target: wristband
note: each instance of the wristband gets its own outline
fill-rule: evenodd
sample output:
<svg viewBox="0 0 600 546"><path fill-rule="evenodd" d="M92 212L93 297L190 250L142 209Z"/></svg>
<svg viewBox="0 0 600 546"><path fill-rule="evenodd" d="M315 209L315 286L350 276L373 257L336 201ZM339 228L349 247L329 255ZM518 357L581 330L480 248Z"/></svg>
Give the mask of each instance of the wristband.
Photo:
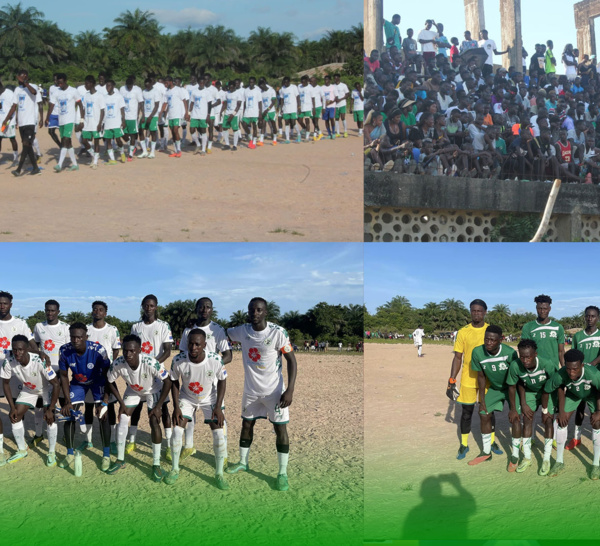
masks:
<svg viewBox="0 0 600 546"><path fill-rule="evenodd" d="M456 379L451 377L450 377L448 381L448 382L452 384L456 384Z"/></svg>
<svg viewBox="0 0 600 546"><path fill-rule="evenodd" d="M79 124L83 124L85 123L85 119L84 118L80 118L79 123Z"/></svg>
<svg viewBox="0 0 600 546"><path fill-rule="evenodd" d="M101 404L103 406L107 406L108 404L103 401Z"/></svg>
<svg viewBox="0 0 600 546"><path fill-rule="evenodd" d="M547 413L548 415L548 409L546 408L542 408L542 414L546 415Z"/></svg>

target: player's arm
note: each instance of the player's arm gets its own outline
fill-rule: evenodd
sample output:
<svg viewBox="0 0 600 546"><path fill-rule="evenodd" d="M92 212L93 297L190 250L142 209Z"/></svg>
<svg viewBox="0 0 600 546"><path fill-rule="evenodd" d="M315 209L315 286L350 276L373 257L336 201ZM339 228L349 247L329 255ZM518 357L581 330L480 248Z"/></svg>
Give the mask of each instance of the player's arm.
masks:
<svg viewBox="0 0 600 546"><path fill-rule="evenodd" d="M232 350L230 349L226 349L228 350L221 351L222 362L224 366L232 361Z"/></svg>
<svg viewBox="0 0 600 546"><path fill-rule="evenodd" d="M480 413L487 414L487 409L485 403L485 395L486 379L485 375L483 371L479 370L478 372L477 381L479 393L479 399Z"/></svg>
<svg viewBox="0 0 600 546"><path fill-rule="evenodd" d="M294 390L297 371L297 365L294 352L290 352L288 353L284 353L283 355L287 363L288 385L285 391L282 395L280 401L280 407L283 408L290 406L292 402L293 394Z"/></svg>
<svg viewBox="0 0 600 546"><path fill-rule="evenodd" d="M41 128L43 127L43 100L38 102L38 116L39 118L38 127Z"/></svg>
<svg viewBox="0 0 600 546"><path fill-rule="evenodd" d="M12 118L15 112L17 107L17 103L13 103L7 114L1 124L3 126L8 124Z"/></svg>
<svg viewBox="0 0 600 546"><path fill-rule="evenodd" d="M446 394L451 400L455 400L458 396L458 390L456 386L456 378L461 368L463 358L463 354L461 352L455 351L451 367L451 371L450 376L447 387Z"/></svg>
<svg viewBox="0 0 600 546"><path fill-rule="evenodd" d="M157 116L159 105L159 101L157 101L154 103L154 107L149 117L151 119ZM164 109L163 107L163 111L164 113Z"/></svg>
<svg viewBox="0 0 600 546"><path fill-rule="evenodd" d="M52 385L52 395L51 399L50 404L46 409L44 414L44 418L50 426L54 422L54 416L56 404L58 400L59 390L60 392L60 386L59 382L58 377L54 377L53 379L48 382Z"/></svg>
<svg viewBox="0 0 600 546"><path fill-rule="evenodd" d="M110 394L114 395L121 407L125 408L125 404L122 397L121 396L116 385L116 378L115 381L113 381L107 380L107 385L109 393Z"/></svg>
<svg viewBox="0 0 600 546"><path fill-rule="evenodd" d="M508 416L510 424L515 422L515 421L521 419L516 409L516 399L517 385L509 385L508 388L509 413ZM523 396L522 400L525 398Z"/></svg>
<svg viewBox="0 0 600 546"><path fill-rule="evenodd" d="M565 366L564 359L564 352L565 354L564 345L564 341L563 343L559 343L558 348L559 356L559 360L560 366L561 368Z"/></svg>
<svg viewBox="0 0 600 546"><path fill-rule="evenodd" d="M234 112L232 116L229 117L231 117L236 116L238 112L240 109L242 105L242 101L237 101L237 105Z"/></svg>
<svg viewBox="0 0 600 546"><path fill-rule="evenodd" d="M4 393L9 405L9 416L11 423L16 423L16 416L17 412L11 390L10 385L10 379L3 378Z"/></svg>
<svg viewBox="0 0 600 546"><path fill-rule="evenodd" d="M224 421L224 415L222 411L222 407L225 393L226 389L226 379L218 380L217 385L217 398L215 406L213 413L212 418L217 420L217 424L222 428Z"/></svg>
<svg viewBox="0 0 600 546"><path fill-rule="evenodd" d="M172 342L167 342L169 343L163 343L161 346L161 351L157 357L156 355L156 359L162 364L163 363L170 357L171 353L172 346Z"/></svg>
<svg viewBox="0 0 600 546"><path fill-rule="evenodd" d="M79 110L81 119L84 119L85 115L82 102L80 99L77 99L76 102L76 106Z"/></svg>

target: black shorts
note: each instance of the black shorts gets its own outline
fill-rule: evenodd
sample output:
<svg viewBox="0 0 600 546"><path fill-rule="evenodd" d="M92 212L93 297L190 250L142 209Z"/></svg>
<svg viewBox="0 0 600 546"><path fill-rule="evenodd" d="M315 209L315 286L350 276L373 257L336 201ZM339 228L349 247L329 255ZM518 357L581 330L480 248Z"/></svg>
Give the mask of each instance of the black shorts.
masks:
<svg viewBox="0 0 600 546"><path fill-rule="evenodd" d="M35 138L35 125L27 125L19 127L20 136L22 141L24 145L32 145Z"/></svg>

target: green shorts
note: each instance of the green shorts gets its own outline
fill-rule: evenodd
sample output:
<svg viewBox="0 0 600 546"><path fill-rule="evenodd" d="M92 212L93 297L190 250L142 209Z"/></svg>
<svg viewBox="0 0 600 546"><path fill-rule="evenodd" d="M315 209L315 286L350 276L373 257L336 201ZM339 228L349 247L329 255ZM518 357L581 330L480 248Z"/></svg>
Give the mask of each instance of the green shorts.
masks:
<svg viewBox="0 0 600 546"><path fill-rule="evenodd" d="M157 131L158 127L158 116L149 119L147 117L142 128L144 129L152 132Z"/></svg>
<svg viewBox="0 0 600 546"><path fill-rule="evenodd" d="M589 397L582 400L571 397L567 394L565 397L565 414L576 410L580 403L580 402L585 401L590 412L590 413L594 413L596 410L596 400L594 396Z"/></svg>
<svg viewBox="0 0 600 546"><path fill-rule="evenodd" d="M95 131L82 131L82 138L86 140L98 139L101 138L99 132Z"/></svg>
<svg viewBox="0 0 600 546"><path fill-rule="evenodd" d="M190 128L202 128L204 129L208 127L208 123L207 123L206 119L201 119L191 118L190 124Z"/></svg>
<svg viewBox="0 0 600 546"><path fill-rule="evenodd" d="M137 135L138 133L138 129L137 120L126 120L125 134L132 135Z"/></svg>
<svg viewBox="0 0 600 546"><path fill-rule="evenodd" d="M312 111L303 111L305 112L301 112L299 116L300 119L310 118L314 117L312 115Z"/></svg>
<svg viewBox="0 0 600 546"><path fill-rule="evenodd" d="M354 111L354 121L357 122L363 122L364 120L364 110L360 110L362 111Z"/></svg>
<svg viewBox="0 0 600 546"><path fill-rule="evenodd" d="M536 392L526 391L526 404L530 407L532 411L536 411L538 407L541 407L541 399L543 392ZM555 393L549 394L548 405L548 410L550 414L554 414L555 404L554 405L553 394Z"/></svg>
<svg viewBox="0 0 600 546"><path fill-rule="evenodd" d="M178 118L174 119L170 119L168 122L168 126L171 128L175 127L179 127L181 126L180 119Z"/></svg>
<svg viewBox="0 0 600 546"><path fill-rule="evenodd" d="M223 120L222 128L225 129L231 128L234 132L239 130L239 121L237 117L238 116L233 116L233 117L230 122L229 119L229 115L226 115Z"/></svg>
<svg viewBox="0 0 600 546"><path fill-rule="evenodd" d="M71 123L59 126L59 134L61 138L71 138L73 132L74 124L72 123Z"/></svg>
<svg viewBox="0 0 600 546"><path fill-rule="evenodd" d="M508 402L508 389L504 390L497 390L491 387L490 387L485 395L485 402L488 414L497 411L502 411L504 407L504 401ZM520 414L520 404L518 398L518 394L516 394L516 400L517 410Z"/></svg>
<svg viewBox="0 0 600 546"><path fill-rule="evenodd" d="M340 119L340 115L346 113L346 106L342 106L344 107L336 107L335 115L335 119L338 120Z"/></svg>
<svg viewBox="0 0 600 546"><path fill-rule="evenodd" d="M322 113L323 107L315 107L315 115L314 119L318 119L321 117Z"/></svg>
<svg viewBox="0 0 600 546"><path fill-rule="evenodd" d="M292 113L288 114L283 114L283 119L286 120L297 120L298 118L298 114L296 113Z"/></svg>
<svg viewBox="0 0 600 546"><path fill-rule="evenodd" d="M271 111L266 114L266 116L262 119L266 120L275 121L276 119L276 113L275 111Z"/></svg>
<svg viewBox="0 0 600 546"><path fill-rule="evenodd" d="M119 138L123 136L123 130L120 128L116 128L118 129L105 130L102 138L106 139Z"/></svg>
<svg viewBox="0 0 600 546"><path fill-rule="evenodd" d="M258 122L258 118L256 117L245 117L241 120L245 123L248 124L252 123L256 123Z"/></svg>

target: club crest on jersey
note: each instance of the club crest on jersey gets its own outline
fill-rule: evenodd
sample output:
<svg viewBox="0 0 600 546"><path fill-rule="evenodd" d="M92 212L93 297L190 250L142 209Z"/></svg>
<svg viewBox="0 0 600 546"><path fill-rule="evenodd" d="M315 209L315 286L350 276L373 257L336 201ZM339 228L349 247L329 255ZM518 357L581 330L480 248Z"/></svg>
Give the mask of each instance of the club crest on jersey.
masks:
<svg viewBox="0 0 600 546"><path fill-rule="evenodd" d="M213 374L212 370L209 370L207 373L208 377L212 377L212 373Z"/></svg>
<svg viewBox="0 0 600 546"><path fill-rule="evenodd" d="M257 362L261 357L260 353L257 348L250 348L248 353L248 357L254 362Z"/></svg>
<svg viewBox="0 0 600 546"><path fill-rule="evenodd" d="M55 347L55 345L53 341L49 339L44 342L44 348L48 351L53 351Z"/></svg>
<svg viewBox="0 0 600 546"><path fill-rule="evenodd" d="M144 379L148 379L148 377L149 377L147 373L143 373L142 376Z"/></svg>
<svg viewBox="0 0 600 546"><path fill-rule="evenodd" d="M94 368L94 364L92 363L88 363L87 366L88 369L92 369Z"/></svg>
<svg viewBox="0 0 600 546"><path fill-rule="evenodd" d="M268 346L272 344L272 340L268 338L266 340L265 338L264 345L267 346Z"/></svg>
<svg viewBox="0 0 600 546"><path fill-rule="evenodd" d="M192 382L194 383L190 383L188 386L191 391L196 394L199 394L204 390L202 385L198 382Z"/></svg>

